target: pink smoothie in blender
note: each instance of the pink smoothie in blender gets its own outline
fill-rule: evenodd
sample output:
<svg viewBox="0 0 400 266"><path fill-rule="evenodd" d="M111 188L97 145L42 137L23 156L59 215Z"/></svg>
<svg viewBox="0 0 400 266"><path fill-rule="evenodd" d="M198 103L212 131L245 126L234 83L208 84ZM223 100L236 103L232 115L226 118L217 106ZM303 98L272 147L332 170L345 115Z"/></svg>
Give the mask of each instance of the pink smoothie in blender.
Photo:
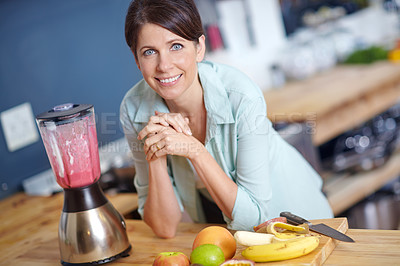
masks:
<svg viewBox="0 0 400 266"><path fill-rule="evenodd" d="M47 154L58 183L62 188L74 188L86 186L92 184L98 180L101 173L100 168L95 118L93 106L89 105L81 105L66 104L55 107L50 111L41 116L38 120L38 124Z"/></svg>
<svg viewBox="0 0 400 266"><path fill-rule="evenodd" d="M61 215L58 233L61 264L66 265L97 265L112 261L121 257L128 256L131 246L126 231L126 224L121 214L114 208L105 195L98 181L101 176L95 118L93 105L81 104L64 104L59 105L48 111L36 116L36 119L49 160L58 183L64 189L64 203Z"/></svg>

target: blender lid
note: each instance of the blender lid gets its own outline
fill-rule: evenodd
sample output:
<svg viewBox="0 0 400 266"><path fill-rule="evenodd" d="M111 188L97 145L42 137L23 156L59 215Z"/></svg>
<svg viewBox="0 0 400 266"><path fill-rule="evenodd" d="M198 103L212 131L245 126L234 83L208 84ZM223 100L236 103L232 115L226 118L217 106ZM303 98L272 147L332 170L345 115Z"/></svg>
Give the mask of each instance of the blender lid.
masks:
<svg viewBox="0 0 400 266"><path fill-rule="evenodd" d="M66 119L73 118L87 114L87 110L93 107L93 105L89 104L77 104L68 103L64 104L58 105L48 111L40 114L36 116L36 119L43 120L62 120Z"/></svg>

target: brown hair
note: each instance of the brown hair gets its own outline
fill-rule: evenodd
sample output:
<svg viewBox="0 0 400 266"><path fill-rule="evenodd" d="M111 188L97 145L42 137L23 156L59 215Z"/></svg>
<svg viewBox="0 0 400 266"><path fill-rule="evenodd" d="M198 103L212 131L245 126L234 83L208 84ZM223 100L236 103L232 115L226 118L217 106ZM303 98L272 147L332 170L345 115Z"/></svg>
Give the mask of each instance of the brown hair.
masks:
<svg viewBox="0 0 400 266"><path fill-rule="evenodd" d="M130 4L127 13L125 23L125 37L128 45L134 53L135 57L137 57L136 46L140 28L147 23L151 23L156 24L187 40L196 42L197 43L200 36L204 34L201 19L195 3L191 0L133 0Z"/></svg>

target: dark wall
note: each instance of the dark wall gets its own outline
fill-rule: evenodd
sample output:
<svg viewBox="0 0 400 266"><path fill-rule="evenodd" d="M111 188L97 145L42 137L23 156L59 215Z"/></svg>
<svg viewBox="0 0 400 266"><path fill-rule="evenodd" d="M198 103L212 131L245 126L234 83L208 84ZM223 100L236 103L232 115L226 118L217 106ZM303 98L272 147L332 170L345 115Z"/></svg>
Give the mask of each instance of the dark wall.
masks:
<svg viewBox="0 0 400 266"><path fill-rule="evenodd" d="M78 103L89 103L94 105L97 119L98 142L100 146L123 136L118 117L120 103L127 90L140 79L141 75L136 66L132 55L124 40L124 19L130 0L0 0L0 112L25 102L30 102L35 115L43 112L58 104L69 102ZM50 168L41 138L35 143L13 152L8 151L3 132L0 127L0 199L22 189L22 180Z"/></svg>

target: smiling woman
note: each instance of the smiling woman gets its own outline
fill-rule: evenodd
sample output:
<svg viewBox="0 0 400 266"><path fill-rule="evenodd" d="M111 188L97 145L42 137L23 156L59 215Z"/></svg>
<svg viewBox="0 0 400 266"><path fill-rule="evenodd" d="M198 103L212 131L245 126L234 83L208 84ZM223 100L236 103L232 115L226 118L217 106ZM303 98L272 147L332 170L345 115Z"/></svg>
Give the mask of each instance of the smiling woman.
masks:
<svg viewBox="0 0 400 266"><path fill-rule="evenodd" d="M200 88L200 84L197 75L197 63L203 59L205 48L204 38L203 34L196 42L189 41L156 24L149 23L142 26L139 32L136 47L136 62L138 67L141 71L145 80L160 96L166 100L177 100L180 96L189 98L196 86Z"/></svg>
<svg viewBox="0 0 400 266"><path fill-rule="evenodd" d="M156 235L166 238L174 237L184 209L194 222L226 222L229 228L236 230L250 230L255 226L271 218L278 216L281 211L290 211L309 219L333 217L330 207L321 191L322 181L318 175L299 153L276 133L266 115L266 105L260 89L244 74L229 66L203 61L205 50L205 38L199 14L193 0L136 0L131 3L126 16L125 33L127 43L131 49L137 65L144 78L127 92L121 104L120 118L127 139L132 151L136 170L135 183L139 198L139 213Z"/></svg>

